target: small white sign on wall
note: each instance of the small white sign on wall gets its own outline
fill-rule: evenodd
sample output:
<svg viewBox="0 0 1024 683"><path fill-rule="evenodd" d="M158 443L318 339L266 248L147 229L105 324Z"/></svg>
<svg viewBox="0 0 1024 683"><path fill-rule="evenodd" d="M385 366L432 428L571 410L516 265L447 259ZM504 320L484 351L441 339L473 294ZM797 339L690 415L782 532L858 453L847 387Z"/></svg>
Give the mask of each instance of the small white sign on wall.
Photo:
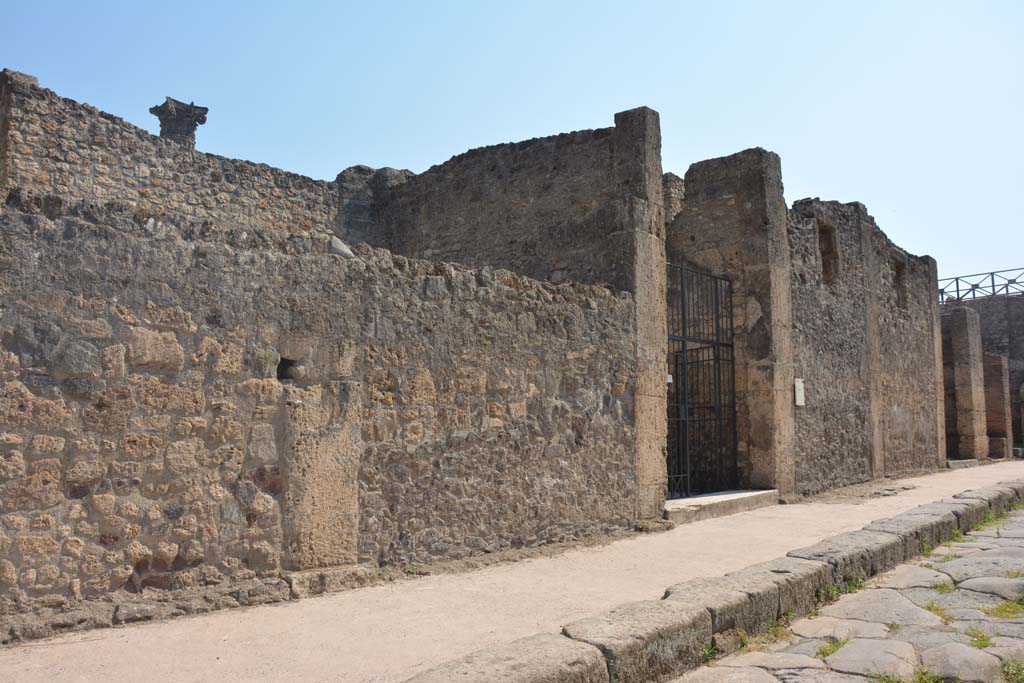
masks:
<svg viewBox="0 0 1024 683"><path fill-rule="evenodd" d="M804 380L799 378L794 380L794 390L795 406L805 406L805 401Z"/></svg>

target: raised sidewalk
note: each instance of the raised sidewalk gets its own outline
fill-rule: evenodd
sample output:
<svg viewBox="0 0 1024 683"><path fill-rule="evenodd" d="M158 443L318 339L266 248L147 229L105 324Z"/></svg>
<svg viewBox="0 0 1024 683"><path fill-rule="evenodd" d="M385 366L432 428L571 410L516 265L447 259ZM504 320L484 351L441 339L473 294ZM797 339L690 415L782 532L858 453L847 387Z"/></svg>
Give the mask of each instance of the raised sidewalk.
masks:
<svg viewBox="0 0 1024 683"><path fill-rule="evenodd" d="M964 491L1024 477L1024 462L1011 462L985 467L945 472L899 481L900 486L914 486L895 495L781 506L681 526L669 532L631 538L600 547L579 549L558 556L500 565L464 574L435 576L293 602L116 629L94 631L0 649L0 669L10 681L125 680L144 672L151 680L402 681L460 656L541 633L553 634L532 644L543 651L563 649L575 642L558 635L564 626L578 622L566 630L588 641L616 640L601 615L617 606L634 601L659 601L668 586L699 577L718 577L811 546L830 536L861 529L870 523ZM901 561L914 543L912 534L901 536L901 548L892 548L891 558L876 559L874 554L847 553L851 573L870 563ZM584 663L600 650L588 646L580 649ZM690 609L681 600L672 613ZM631 618L648 619L641 607ZM806 551L804 558L824 549Z"/></svg>

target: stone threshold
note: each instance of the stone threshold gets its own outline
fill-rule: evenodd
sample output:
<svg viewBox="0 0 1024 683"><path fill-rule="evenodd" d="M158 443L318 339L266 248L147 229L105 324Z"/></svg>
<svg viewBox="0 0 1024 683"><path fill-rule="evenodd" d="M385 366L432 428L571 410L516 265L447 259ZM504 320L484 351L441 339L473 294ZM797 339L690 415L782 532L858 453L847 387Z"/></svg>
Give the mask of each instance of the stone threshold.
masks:
<svg viewBox="0 0 1024 683"><path fill-rule="evenodd" d="M948 469L955 470L976 467L980 464L977 459L950 459L946 461Z"/></svg>
<svg viewBox="0 0 1024 683"><path fill-rule="evenodd" d="M665 501L663 514L664 518L676 524L685 524L725 516L778 504L781 499L777 490L731 490Z"/></svg>
<svg viewBox="0 0 1024 683"><path fill-rule="evenodd" d="M991 515L1001 516L1024 502L1024 479L967 491L870 523L861 530L835 535L811 546L791 551L786 556L718 577L695 579L668 587L662 600L631 602L563 627L560 634L543 633L472 653L414 676L406 683L428 683L513 681L517 683L646 683L666 680L704 664L708 651L726 655L740 647L740 634L756 635L787 619L807 615L832 596L842 593L846 586L887 571L954 537L957 532L965 534Z"/></svg>

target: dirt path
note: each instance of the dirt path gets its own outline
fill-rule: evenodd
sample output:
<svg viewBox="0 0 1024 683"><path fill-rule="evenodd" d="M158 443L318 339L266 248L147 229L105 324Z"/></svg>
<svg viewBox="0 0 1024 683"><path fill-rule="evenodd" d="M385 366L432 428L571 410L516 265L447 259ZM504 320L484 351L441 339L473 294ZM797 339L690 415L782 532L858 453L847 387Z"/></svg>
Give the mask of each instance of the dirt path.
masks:
<svg viewBox="0 0 1024 683"><path fill-rule="evenodd" d="M543 631L557 632L561 625L627 601L660 598L666 586L691 578L720 574L783 555L788 551L969 488L1024 476L1024 461L946 472L888 483L886 495L872 496L879 488L865 487L850 495L834 495L809 503L773 507L683 526L669 532L628 538L608 545L573 550L560 555L495 566L469 573L441 575L293 602L116 629L89 632L0 649L0 681L116 681L133 679L224 682L240 680L382 682L402 681L421 670L477 649Z"/></svg>

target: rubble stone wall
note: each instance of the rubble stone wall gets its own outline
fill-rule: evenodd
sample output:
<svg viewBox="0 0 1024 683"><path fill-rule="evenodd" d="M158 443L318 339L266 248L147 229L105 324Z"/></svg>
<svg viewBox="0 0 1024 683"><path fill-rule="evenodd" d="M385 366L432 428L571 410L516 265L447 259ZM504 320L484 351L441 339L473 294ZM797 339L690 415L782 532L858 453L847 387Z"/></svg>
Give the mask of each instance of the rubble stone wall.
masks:
<svg viewBox="0 0 1024 683"><path fill-rule="evenodd" d="M932 469L943 464L940 443L941 389L938 362L941 352L935 334L938 318L934 259L910 255L889 241L862 204L814 200L796 201L791 209L788 235L792 269L794 375L804 381L805 405L795 408L796 479L801 493L810 493L884 476L895 476Z"/></svg>
<svg viewBox="0 0 1024 683"><path fill-rule="evenodd" d="M630 525L635 519L639 486L634 447L637 388L634 298L599 286L543 284L503 270L466 268L405 258L360 245L352 258L328 253L329 233L282 236L278 230L212 230L209 225L142 220L131 207L48 199L43 204L64 207L65 217L4 209L0 215L0 594L3 609L52 595L91 596L146 586L180 588L295 569L354 563L378 565L424 562L577 537Z"/></svg>
<svg viewBox="0 0 1024 683"><path fill-rule="evenodd" d="M634 456L641 483L638 517L659 517L666 494L667 391L664 364L666 351L664 239L660 124L657 112L643 107L615 114L615 127L577 132L472 150L417 175L390 169L351 168L338 177L342 209L337 229L344 240L368 242L411 257L501 268L553 283L568 281L597 284L632 293L636 303L634 346L637 366L637 418Z"/></svg>
<svg viewBox="0 0 1024 683"><path fill-rule="evenodd" d="M804 381L805 405L795 407L796 480L803 493L869 480L873 477L874 459L871 423L871 366L868 356L868 305L864 289L868 245L864 244L857 205L806 200L795 203L790 214L788 236L792 267L793 335L794 375ZM834 252L823 254L821 232L834 241ZM831 266L825 266L822 259L835 258ZM831 280L824 274L831 268Z"/></svg>
<svg viewBox="0 0 1024 683"><path fill-rule="evenodd" d="M0 204L13 188L38 197L57 196L103 203L115 201L129 204L140 217L180 218L225 226L272 228L292 233L329 227L337 218L339 197L336 183L311 179L265 165L198 152L182 144L155 136L117 117L39 87L34 78L8 71L0 72ZM52 208L49 214L58 215L60 208Z"/></svg>
<svg viewBox="0 0 1024 683"><path fill-rule="evenodd" d="M617 114L615 127L574 132L469 150L418 175L359 167L346 170L338 180L353 217L370 202L375 212L343 226L342 238L361 239L410 257L504 268L539 279L551 281L602 282L633 292L631 277L632 234L639 229L662 237L664 224L654 217L661 209L660 136L656 112L643 108Z"/></svg>

